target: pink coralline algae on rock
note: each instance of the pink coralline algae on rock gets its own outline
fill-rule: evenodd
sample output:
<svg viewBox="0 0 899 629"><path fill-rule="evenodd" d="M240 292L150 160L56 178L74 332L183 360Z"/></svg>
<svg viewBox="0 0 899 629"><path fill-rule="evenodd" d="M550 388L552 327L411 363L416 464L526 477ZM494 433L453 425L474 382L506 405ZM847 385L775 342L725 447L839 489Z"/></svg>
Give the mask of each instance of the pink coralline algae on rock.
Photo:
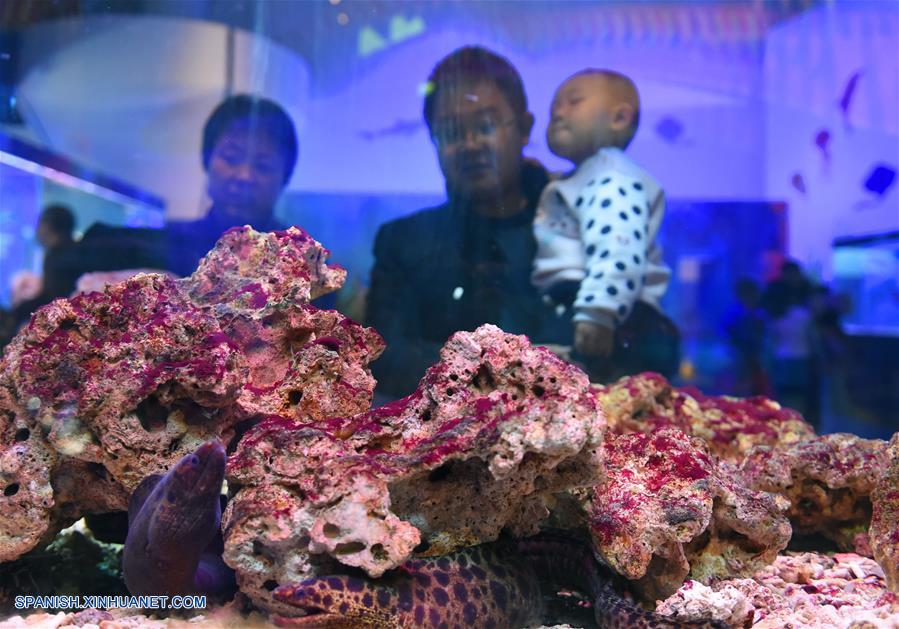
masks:
<svg viewBox="0 0 899 629"><path fill-rule="evenodd" d="M201 261L196 271L184 280L187 292L195 303L206 305L228 304L234 309L258 310L276 308L280 305L306 303L342 287L347 272L339 266L325 263L329 252L303 230L293 227L283 231L257 232L248 227L238 227L225 232L212 250Z"/></svg>
<svg viewBox="0 0 899 629"><path fill-rule="evenodd" d="M366 366L384 348L380 335L331 311L321 311L303 303L339 286L345 272L325 265L326 250L298 228L263 235L245 227L227 232L192 277L179 281L159 274L141 274L103 290L53 302L39 311L5 351L0 370L0 561L11 560L53 537L56 531L84 514L127 509L128 495L146 474L163 472L206 440L230 441L237 423L274 412L301 422L341 413L356 413L369 408L374 382Z"/></svg>
<svg viewBox="0 0 899 629"><path fill-rule="evenodd" d="M33 480L29 471L30 457L19 452L44 453L39 478L60 479L62 492L46 501L44 517L50 537L61 526L84 513L127 509L127 496L146 474L160 471L207 439L223 437L231 423L220 410L235 400L246 375L243 361L211 315L192 305L169 278L157 275L141 275L104 291L56 301L38 311L24 331L7 347L0 369L6 394L2 411L12 426L2 444L3 457L23 464L3 475L6 486L0 507L0 557L9 560L28 550L36 540L14 542L16 528L6 529L27 503L31 489L14 494L9 487L30 488ZM66 505L64 499L78 502ZM106 491L91 491L105 486Z"/></svg>
<svg viewBox="0 0 899 629"><path fill-rule="evenodd" d="M354 415L370 408L375 382L368 367L369 363L383 351L384 341L376 331L359 325L335 311L318 309L306 304L287 304L271 312L249 315L241 313L222 318L224 331L245 357L249 368L248 380L235 404L242 417L280 415L301 423L329 417Z"/></svg>
<svg viewBox="0 0 899 629"><path fill-rule="evenodd" d="M227 479L230 487L240 487L224 514L225 561L235 569L241 590L262 608L292 616L298 611L272 600L272 589L334 570L337 562L359 568L376 577L406 561L417 547L423 555L442 554L463 546L494 540L505 527L517 535L531 534L548 512L544 501L554 492L595 483L601 468L599 458L604 420L584 374L542 348L531 347L525 337L506 334L489 324L471 332L458 332L443 347L440 362L429 369L415 393L393 404L348 418L334 418L300 426L277 417L262 422L246 434L229 462Z"/></svg>
<svg viewBox="0 0 899 629"><path fill-rule="evenodd" d="M749 452L739 468L744 485L756 490L781 494L790 501L789 518L797 534L819 534L835 542L841 549L867 553L865 534L871 521L871 496L881 472L888 466L887 443L880 440L866 440L850 434L841 433L825 435L782 447L758 446Z"/></svg>
<svg viewBox="0 0 899 629"><path fill-rule="evenodd" d="M781 407L777 402L760 396L743 399L727 396L706 396L693 387L675 388L663 377L658 374L648 372L625 377L609 385L594 385L599 400L607 414L610 430L620 434L635 432L651 432L668 425L705 440L714 455L737 464L751 448L757 445L791 444L814 436L814 429L795 411Z"/></svg>
<svg viewBox="0 0 899 629"><path fill-rule="evenodd" d="M195 303L210 306L228 338L240 350L249 367L248 379L235 404L242 419L276 414L302 423L328 417L353 415L369 409L375 384L367 365L383 352L384 340L372 328L364 328L335 311L319 310L306 302L340 287L345 277L345 270L325 264L327 250L301 230L294 227L282 232L259 233L247 228L235 228L225 233L215 247L201 262L196 272L181 284Z"/></svg>
<svg viewBox="0 0 899 629"><path fill-rule="evenodd" d="M892 591L899 593L899 432L893 436L886 451L887 461L872 495L873 511L869 534L871 547L874 557L884 569L887 584Z"/></svg>
<svg viewBox="0 0 899 629"><path fill-rule="evenodd" d="M604 448L606 479L594 488L588 506L590 531L596 548L611 567L629 579L634 580L643 597L650 601L673 594L688 575L705 583L715 578L747 575L773 560L789 541L792 529L783 513L787 506L783 497L747 490L735 480L732 465L714 460L702 441L673 428L663 428L649 434L606 435Z"/></svg>
<svg viewBox="0 0 899 629"><path fill-rule="evenodd" d="M817 608L833 622L875 622L897 612L896 595L883 592L883 578L862 558L840 554L802 583L787 576L823 559L780 558L766 570L791 536L790 515L799 531L828 534L846 547L866 545L864 528L871 514L870 549L884 566L886 583L899 588L899 447L838 434L818 438L798 414L764 398L710 397L690 388L676 389L657 374L640 374L607 386L591 386L584 374L546 350L490 325L452 335L412 396L370 411L374 381L367 366L384 350L383 338L336 312L317 309L309 301L341 286L346 272L326 263L327 251L300 229L263 234L242 227L226 233L193 275L182 280L142 273L96 292L54 302L39 311L0 360L0 562L12 560L50 540L60 528L85 514L125 509L131 492L146 475L166 470L202 443L213 439L236 447L226 469L231 499L223 516L224 560L235 570L243 599L291 624L303 611L274 599L277 588L358 568L374 579L414 558L438 556L498 538L502 530L524 538L544 524L589 530L597 551L649 601L680 592L660 607L677 617L722 618L736 624L786 625ZM842 614L853 605L867 606L866 614Z"/></svg>

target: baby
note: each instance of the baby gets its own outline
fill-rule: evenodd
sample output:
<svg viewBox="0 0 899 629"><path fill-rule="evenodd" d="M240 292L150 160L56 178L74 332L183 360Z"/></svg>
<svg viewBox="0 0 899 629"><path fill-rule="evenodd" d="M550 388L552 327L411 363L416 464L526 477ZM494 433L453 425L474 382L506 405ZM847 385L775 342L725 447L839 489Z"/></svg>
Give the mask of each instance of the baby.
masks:
<svg viewBox="0 0 899 629"><path fill-rule="evenodd" d="M669 283L670 271L663 263L656 239L664 212L664 195L659 183L623 154L638 128L640 106L637 91L631 79L614 71L590 69L574 74L559 87L552 101L547 140L551 152L574 163L575 170L548 185L542 194L534 224L537 247L532 282L561 309L573 308L574 351L593 360L612 356L612 362L630 373L646 370L670 372L677 366L677 330L661 311L659 303Z"/></svg>

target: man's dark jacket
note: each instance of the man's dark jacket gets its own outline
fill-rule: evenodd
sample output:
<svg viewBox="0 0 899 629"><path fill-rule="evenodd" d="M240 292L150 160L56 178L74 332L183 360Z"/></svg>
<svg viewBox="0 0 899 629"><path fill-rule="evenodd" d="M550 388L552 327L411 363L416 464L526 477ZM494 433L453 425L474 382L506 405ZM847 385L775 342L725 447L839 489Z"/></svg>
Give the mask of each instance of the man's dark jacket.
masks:
<svg viewBox="0 0 899 629"><path fill-rule="evenodd" d="M530 281L536 245L532 225L539 195L548 180L545 170L537 164L527 162L523 174L528 206L516 216L503 219L484 218L464 206L450 203L421 211L385 224L379 229L374 246L374 263L367 306L367 323L383 334L388 346L384 353L372 366L381 392L396 397L412 393L427 367L438 361L438 350L451 334L460 330L472 330L484 323L493 323L507 332L527 335L534 341L544 343L560 342L566 332L570 342L570 318L561 321L554 309L540 298Z"/></svg>

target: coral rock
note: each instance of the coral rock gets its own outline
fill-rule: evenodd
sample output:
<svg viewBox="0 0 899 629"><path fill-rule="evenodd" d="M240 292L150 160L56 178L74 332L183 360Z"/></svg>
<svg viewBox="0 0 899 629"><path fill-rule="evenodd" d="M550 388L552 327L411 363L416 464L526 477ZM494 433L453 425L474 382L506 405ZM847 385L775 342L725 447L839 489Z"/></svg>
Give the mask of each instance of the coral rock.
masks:
<svg viewBox="0 0 899 629"><path fill-rule="evenodd" d="M837 543L841 549L863 551L866 545L864 536L871 519L871 496L880 471L888 466L887 443L880 440L866 440L850 434L829 434L791 445L779 447L759 446L750 451L740 466L740 471L746 485L756 490L781 494L790 500L789 517L795 531L800 534L819 534Z"/></svg>
<svg viewBox="0 0 899 629"><path fill-rule="evenodd" d="M170 279L159 275L140 275L104 291L56 301L37 312L24 332L17 336L5 353L2 367L20 404L25 401L28 422L36 437L43 435L57 453L85 462L101 464L125 489L132 490L146 474L163 471L202 442L222 435L224 427L213 418L219 408L234 402L246 377L242 359L213 317L189 302Z"/></svg>
<svg viewBox="0 0 899 629"><path fill-rule="evenodd" d="M20 413L15 413L15 406L5 388L0 385L0 488L2 492L0 499L0 562L14 560L41 542L48 542L57 531L51 528L53 501L53 490L50 473L56 463L57 455L39 436L32 437L32 429Z"/></svg>
<svg viewBox="0 0 899 629"><path fill-rule="evenodd" d="M384 340L373 329L360 326L335 311L324 311L309 305L309 301L340 287L345 279L345 269L325 263L329 252L302 230L292 227L284 231L260 233L244 226L227 231L190 277L180 281L181 288L197 303L211 307L229 339L241 350L249 365L248 380L237 401L237 411L243 418L277 414L303 422L334 416L354 415L370 408L375 382L366 366L383 352Z"/></svg>
<svg viewBox="0 0 899 629"><path fill-rule="evenodd" d="M759 584L751 579L732 579L707 586L695 580L687 580L678 591L657 605L656 613L683 622L697 621L711 618L725 622L732 627L745 627L752 626L757 606L765 608L776 601L776 597Z"/></svg>
<svg viewBox="0 0 899 629"><path fill-rule="evenodd" d="M293 227L284 231L257 232L247 226L231 229L224 233L215 246L201 261L196 271L183 281L187 292L195 303L205 305L229 304L232 309L245 308L252 311L286 303L306 303L341 287L347 273L340 266L325 263L329 252L303 230Z"/></svg>
<svg viewBox="0 0 899 629"><path fill-rule="evenodd" d="M242 228L227 231L189 279L177 280L161 274L140 274L96 292L56 301L39 310L8 347L0 365L0 506L0 561L11 560L43 542L83 514L125 510L130 493L147 474L163 472L202 443L214 439L228 443L238 423L274 413L306 422L334 415L352 415L369 408L375 382L366 366L384 349L382 337L333 311L320 311L305 302L340 286L346 272L325 262L328 252L299 228L265 234Z"/></svg>
<svg viewBox="0 0 899 629"><path fill-rule="evenodd" d="M899 592L899 432L892 437L886 454L888 458L882 475L879 479L872 495L873 511L869 534L870 544L874 557L883 568L888 586L894 592Z"/></svg>
<svg viewBox="0 0 899 629"><path fill-rule="evenodd" d="M679 587L688 574L703 582L716 578L747 575L774 559L789 541L791 529L782 512L788 506L782 497L748 490L734 480L732 465L712 459L702 440L689 437L675 428L663 428L650 435L639 433L607 437L604 447L607 479L594 488L589 507L591 532L596 548L612 567L629 579L635 580L642 595L650 600L667 596Z"/></svg>
<svg viewBox="0 0 899 629"><path fill-rule="evenodd" d="M270 418L248 432L229 462L228 486L241 487L225 512L226 560L237 572L240 588L258 605L285 615L298 612L271 599L272 587L324 573L336 562L359 567L374 577L404 562L422 541L429 554L443 554L459 547L494 540L505 526L520 536L535 532L539 519L548 515L542 499L569 487L595 484L600 468L599 451L604 420L584 374L541 348L530 347L525 337L507 335L494 326L483 326L474 332L455 333L443 348L440 362L430 368L414 394L390 405L348 418L333 418L301 426L282 418Z"/></svg>
<svg viewBox="0 0 899 629"><path fill-rule="evenodd" d="M320 310L312 306L286 304L274 311L236 312L222 318L225 333L243 354L249 367L248 379L237 400L235 411L243 418L270 415L281 415L302 423L329 417L354 415L369 409L376 383L367 365L381 354L384 347L383 339L371 328L362 327L335 311Z"/></svg>
<svg viewBox="0 0 899 629"><path fill-rule="evenodd" d="M692 387L676 389L662 376L648 372L632 376L627 376L607 386L594 385L598 398L607 414L610 428L615 433L649 432L668 426L678 428L686 433L706 440L712 453L725 460L738 463L749 449L757 445L791 444L814 436L813 428L795 411L783 408L775 401L760 396L743 399L726 396L707 396Z"/></svg>
<svg viewBox="0 0 899 629"><path fill-rule="evenodd" d="M657 606L656 612L683 622L711 618L728 621L733 627L754 627L758 629L781 629L785 627L899 627L899 600L885 588L883 573L874 561L851 553L837 554L832 557L814 553L780 555L775 562L759 571L750 579L723 580L714 583L709 587L695 581L687 581L679 591Z"/></svg>
<svg viewBox="0 0 899 629"><path fill-rule="evenodd" d="M26 530L12 523L21 519L45 529L41 535L27 534L33 545L50 539L60 529L86 513L127 509L127 496L146 474L162 471L204 441L227 434L229 421L219 419L220 409L235 400L246 376L241 358L211 315L192 305L169 278L161 275L140 275L104 291L58 300L39 310L28 325L7 348L0 366L6 395L0 398L0 411L15 430L0 436L0 456L5 462L4 482L8 485L0 504L3 521L13 529ZM30 549L21 542L9 544L0 538L0 558L11 559ZM47 490L49 480L58 496ZM10 491L15 484L23 495Z"/></svg>

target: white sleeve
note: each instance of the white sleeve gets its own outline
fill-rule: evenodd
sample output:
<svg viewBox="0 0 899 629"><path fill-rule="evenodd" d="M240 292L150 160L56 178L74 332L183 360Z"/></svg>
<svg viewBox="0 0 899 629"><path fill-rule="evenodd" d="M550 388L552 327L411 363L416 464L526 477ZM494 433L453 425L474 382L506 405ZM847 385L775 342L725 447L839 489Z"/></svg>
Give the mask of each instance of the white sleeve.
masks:
<svg viewBox="0 0 899 629"><path fill-rule="evenodd" d="M614 321L620 324L628 317L641 291L646 276L649 220L649 201L640 181L628 175L616 172L605 172L584 189L580 215L581 240L584 248L586 275L580 286L575 302L575 321L591 321L606 325Z"/></svg>

